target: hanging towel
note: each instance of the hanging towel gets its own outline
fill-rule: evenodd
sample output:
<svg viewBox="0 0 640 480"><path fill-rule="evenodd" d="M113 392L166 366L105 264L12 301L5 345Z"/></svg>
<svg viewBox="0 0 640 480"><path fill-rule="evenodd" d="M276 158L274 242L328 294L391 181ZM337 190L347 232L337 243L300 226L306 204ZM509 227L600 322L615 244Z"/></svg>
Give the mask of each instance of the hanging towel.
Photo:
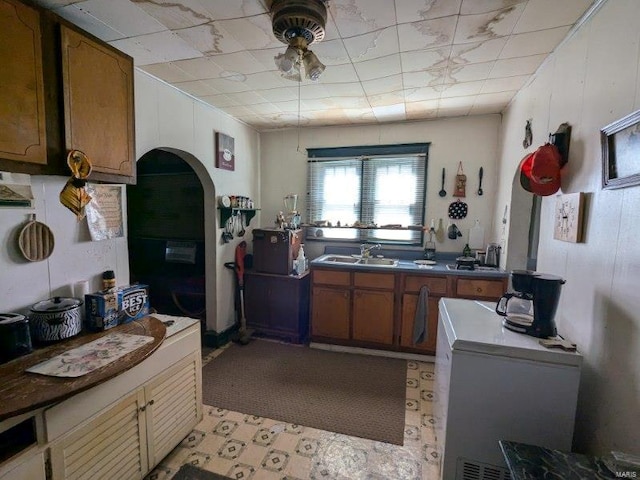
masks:
<svg viewBox="0 0 640 480"><path fill-rule="evenodd" d="M427 286L421 286L414 319L413 340L413 345L423 342L428 336L428 304L429 290Z"/></svg>

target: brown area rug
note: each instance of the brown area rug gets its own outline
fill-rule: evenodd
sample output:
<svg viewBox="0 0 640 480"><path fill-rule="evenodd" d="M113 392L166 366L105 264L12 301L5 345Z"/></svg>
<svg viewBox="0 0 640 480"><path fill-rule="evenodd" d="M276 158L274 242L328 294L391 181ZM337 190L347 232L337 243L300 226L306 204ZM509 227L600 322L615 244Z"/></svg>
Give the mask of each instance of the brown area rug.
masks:
<svg viewBox="0 0 640 480"><path fill-rule="evenodd" d="M230 478L204 470L189 464L184 464L172 478L172 480L231 480Z"/></svg>
<svg viewBox="0 0 640 480"><path fill-rule="evenodd" d="M203 368L203 403L208 405L295 424L399 445L403 445L406 389L406 361L388 358L320 350L260 340L254 340L245 346L233 345Z"/></svg>

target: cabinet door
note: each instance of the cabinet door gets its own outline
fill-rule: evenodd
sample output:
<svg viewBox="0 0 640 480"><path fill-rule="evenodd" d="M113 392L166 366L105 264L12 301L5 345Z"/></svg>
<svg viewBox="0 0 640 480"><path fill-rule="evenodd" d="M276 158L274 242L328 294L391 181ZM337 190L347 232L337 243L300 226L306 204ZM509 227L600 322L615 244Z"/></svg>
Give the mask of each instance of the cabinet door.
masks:
<svg viewBox="0 0 640 480"><path fill-rule="evenodd" d="M38 12L14 0L0 0L0 61L2 65L2 73L0 77L0 158L38 164L47 164L44 94L41 41L40 17Z"/></svg>
<svg viewBox="0 0 640 480"><path fill-rule="evenodd" d="M419 295L415 294L404 294L402 298L401 329L400 346L419 349L434 354L436 349L436 344L438 321L438 305L439 297L429 296L428 299L427 333L423 342L416 344L413 343L414 324Z"/></svg>
<svg viewBox="0 0 640 480"><path fill-rule="evenodd" d="M270 300L269 293L269 279L262 276L251 273L244 276L244 291L245 315L248 326L259 330L268 329L270 325L270 312L268 305Z"/></svg>
<svg viewBox="0 0 640 480"><path fill-rule="evenodd" d="M312 307L311 330L313 336L319 336L338 339L349 339L350 335L349 321L350 317L349 311L350 307L350 292L346 289L342 289L318 287L313 287Z"/></svg>
<svg viewBox="0 0 640 480"><path fill-rule="evenodd" d="M147 416L147 441L149 460L149 469L153 468L189 434L202 417L201 360L198 352L192 354L150 383L144 388L146 401L145 409Z"/></svg>
<svg viewBox="0 0 640 480"><path fill-rule="evenodd" d="M94 172L123 177L118 180L129 184L135 182L134 121L133 88L133 63L131 58L62 24L61 29L62 57L62 67L64 91L65 142L67 150L76 149L83 151L92 162ZM92 174L91 178L99 178Z"/></svg>
<svg viewBox="0 0 640 480"><path fill-rule="evenodd" d="M76 429L51 445L52 479L107 478L125 478L129 479L142 478L148 469L145 423L145 416L141 410L144 404L144 396L141 388L88 423Z"/></svg>
<svg viewBox="0 0 640 480"><path fill-rule="evenodd" d="M389 345L393 344L394 293L385 291L354 290L353 315L353 336L354 340L358 340Z"/></svg>
<svg viewBox="0 0 640 480"><path fill-rule="evenodd" d="M35 454L11 470L4 474L0 475L0 480L47 480L45 465L44 452L40 452Z"/></svg>

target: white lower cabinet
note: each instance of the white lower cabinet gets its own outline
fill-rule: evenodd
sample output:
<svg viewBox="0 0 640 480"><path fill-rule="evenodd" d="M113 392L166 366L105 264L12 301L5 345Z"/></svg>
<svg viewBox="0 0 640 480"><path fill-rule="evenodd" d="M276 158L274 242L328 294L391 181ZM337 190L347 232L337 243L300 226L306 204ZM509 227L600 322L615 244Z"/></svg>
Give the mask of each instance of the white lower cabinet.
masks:
<svg viewBox="0 0 640 480"><path fill-rule="evenodd" d="M7 471L6 473L0 473L0 480L46 480L45 462L44 453L41 451L32 455L25 455L26 459Z"/></svg>
<svg viewBox="0 0 640 480"><path fill-rule="evenodd" d="M191 431L201 418L201 361L199 351L191 354L164 372L158 375L93 418L77 427L50 445L51 476L52 480L111 479L140 479L154 467Z"/></svg>

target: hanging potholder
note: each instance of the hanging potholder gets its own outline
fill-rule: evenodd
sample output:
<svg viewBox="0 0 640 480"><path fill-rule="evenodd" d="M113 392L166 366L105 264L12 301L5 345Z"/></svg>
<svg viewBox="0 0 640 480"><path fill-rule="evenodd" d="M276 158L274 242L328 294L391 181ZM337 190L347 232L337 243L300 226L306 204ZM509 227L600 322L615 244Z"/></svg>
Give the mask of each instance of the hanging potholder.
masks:
<svg viewBox="0 0 640 480"><path fill-rule="evenodd" d="M448 214L449 218L454 219L462 219L466 217L468 210L468 205L464 202L458 199L458 200L450 204L448 210Z"/></svg>
<svg viewBox="0 0 640 480"><path fill-rule="evenodd" d="M454 192L452 196L457 197L466 197L465 191L466 187L466 176L463 172L462 164L460 161L457 173L455 177L455 183Z"/></svg>

